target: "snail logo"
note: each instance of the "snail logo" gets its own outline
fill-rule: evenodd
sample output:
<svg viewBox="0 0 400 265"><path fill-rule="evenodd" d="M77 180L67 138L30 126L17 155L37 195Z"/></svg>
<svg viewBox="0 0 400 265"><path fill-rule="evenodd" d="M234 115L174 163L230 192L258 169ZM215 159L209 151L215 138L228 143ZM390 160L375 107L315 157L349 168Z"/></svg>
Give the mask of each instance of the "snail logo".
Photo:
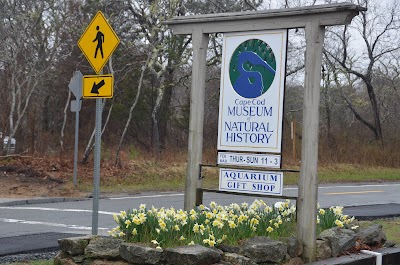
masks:
<svg viewBox="0 0 400 265"><path fill-rule="evenodd" d="M255 98L264 94L270 87L274 79L276 71L276 63L275 56L270 46L260 39L250 39L243 42L237 47L232 55L229 68L229 74L231 83L235 91L241 96L245 98Z"/></svg>

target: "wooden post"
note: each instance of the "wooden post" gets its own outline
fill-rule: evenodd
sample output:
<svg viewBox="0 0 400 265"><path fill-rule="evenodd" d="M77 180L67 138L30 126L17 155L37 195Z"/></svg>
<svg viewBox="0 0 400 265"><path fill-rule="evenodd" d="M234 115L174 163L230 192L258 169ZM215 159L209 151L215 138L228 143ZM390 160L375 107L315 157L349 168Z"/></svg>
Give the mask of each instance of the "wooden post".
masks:
<svg viewBox="0 0 400 265"><path fill-rule="evenodd" d="M303 109L303 124L300 180L298 184L299 188L298 219L297 228L298 238L303 242L304 248L303 257L307 263L315 260L316 252L316 217L317 213L318 181L317 167L318 159L319 113L320 89L322 52L325 28L316 21L306 23L305 32L306 30L306 56L304 96Z"/></svg>
<svg viewBox="0 0 400 265"><path fill-rule="evenodd" d="M204 107L205 90L206 68L206 59L209 36L208 34L204 34L200 28L192 31L193 56L192 77L191 89L190 108L189 137L188 148L188 158L187 167L185 188L184 209L187 210L194 208L196 201L196 196L197 188L201 188L201 181L199 178L200 165L202 161L203 133Z"/></svg>
<svg viewBox="0 0 400 265"><path fill-rule="evenodd" d="M292 140L292 154L293 162L297 161L296 160L296 121L294 117L292 120L291 132Z"/></svg>

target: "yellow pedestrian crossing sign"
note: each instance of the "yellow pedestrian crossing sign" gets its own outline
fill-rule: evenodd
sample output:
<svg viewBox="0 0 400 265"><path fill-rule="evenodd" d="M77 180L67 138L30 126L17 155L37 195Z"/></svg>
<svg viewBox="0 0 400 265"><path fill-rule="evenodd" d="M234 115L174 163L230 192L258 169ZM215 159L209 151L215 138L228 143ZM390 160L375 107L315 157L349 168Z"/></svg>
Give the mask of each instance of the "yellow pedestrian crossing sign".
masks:
<svg viewBox="0 0 400 265"><path fill-rule="evenodd" d="M83 78L82 92L82 96L84 99L97 98L112 98L113 96L113 84L114 80L113 75L84 75Z"/></svg>
<svg viewBox="0 0 400 265"><path fill-rule="evenodd" d="M78 42L79 47L97 74L101 71L111 55L114 51L118 45L120 41L118 37L112 28L109 24L101 11L98 11L94 18L93 18Z"/></svg>

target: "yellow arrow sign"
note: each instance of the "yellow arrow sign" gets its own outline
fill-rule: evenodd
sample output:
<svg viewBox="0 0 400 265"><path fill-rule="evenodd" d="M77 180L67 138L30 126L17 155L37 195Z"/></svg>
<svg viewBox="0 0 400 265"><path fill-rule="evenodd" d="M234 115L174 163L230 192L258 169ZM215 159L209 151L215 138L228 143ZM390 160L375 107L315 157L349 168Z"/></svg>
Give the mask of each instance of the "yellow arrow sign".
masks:
<svg viewBox="0 0 400 265"><path fill-rule="evenodd" d="M109 24L101 11L98 11L96 15L92 20L79 40L78 45L81 50L97 74L101 71L111 55L114 51L120 42L118 37L112 28Z"/></svg>
<svg viewBox="0 0 400 265"><path fill-rule="evenodd" d="M97 98L112 98L113 96L113 81L114 83L113 75L85 75L87 76L83 76L83 88L82 95L84 99Z"/></svg>

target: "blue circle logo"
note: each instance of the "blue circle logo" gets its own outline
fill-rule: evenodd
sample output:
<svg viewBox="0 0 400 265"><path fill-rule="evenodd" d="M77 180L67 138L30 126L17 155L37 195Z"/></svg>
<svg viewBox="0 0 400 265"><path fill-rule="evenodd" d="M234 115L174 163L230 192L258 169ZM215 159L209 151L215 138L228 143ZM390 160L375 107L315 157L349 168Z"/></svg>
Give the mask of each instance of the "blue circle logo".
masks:
<svg viewBox="0 0 400 265"><path fill-rule="evenodd" d="M229 74L231 83L235 91L241 96L245 98L255 98L264 94L270 87L274 79L276 71L276 63L275 56L270 46L260 39L250 39L243 42L237 47L232 55L229 68Z"/></svg>

